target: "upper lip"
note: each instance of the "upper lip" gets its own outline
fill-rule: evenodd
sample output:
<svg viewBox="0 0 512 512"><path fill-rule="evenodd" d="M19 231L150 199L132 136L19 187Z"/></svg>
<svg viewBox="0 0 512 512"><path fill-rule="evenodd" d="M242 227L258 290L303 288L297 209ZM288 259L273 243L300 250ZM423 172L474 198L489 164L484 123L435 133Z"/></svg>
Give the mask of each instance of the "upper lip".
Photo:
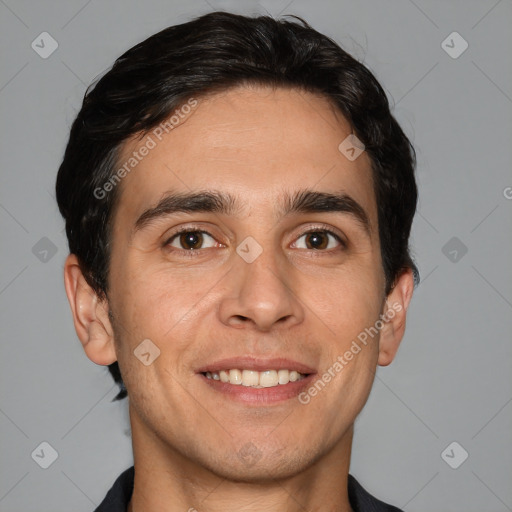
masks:
<svg viewBox="0 0 512 512"><path fill-rule="evenodd" d="M224 371L232 369L246 370L250 370L262 372L269 370L279 370L283 369L294 370L303 374L310 374L315 373L314 369L307 365L287 358L277 358L267 359L248 356L242 356L223 359L204 365L196 370L197 373L214 372Z"/></svg>

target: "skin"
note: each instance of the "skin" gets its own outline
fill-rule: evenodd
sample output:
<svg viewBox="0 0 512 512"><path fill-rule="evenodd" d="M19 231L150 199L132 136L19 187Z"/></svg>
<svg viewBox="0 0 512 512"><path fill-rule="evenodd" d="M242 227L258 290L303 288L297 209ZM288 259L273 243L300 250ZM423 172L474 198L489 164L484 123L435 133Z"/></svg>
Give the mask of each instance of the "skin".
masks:
<svg viewBox="0 0 512 512"><path fill-rule="evenodd" d="M135 466L135 484L129 512L184 511L194 508L202 511L351 511L346 490L354 421L368 399L377 365L391 364L404 333L407 308L413 292L413 276L409 270L401 274L387 298L379 244L377 214L369 157L365 154L350 162L337 148L352 130L345 119L323 97L291 89L243 86L200 99L197 108L171 132L122 180L120 202L114 217L108 300L100 301L84 279L74 254L65 261L65 283L77 333L89 358L102 366L118 360L128 393ZM247 355L290 358L312 366L321 375L350 347L353 340L392 306L402 307L307 406L294 399L266 406L245 406L210 388L194 371L201 366L226 357ZM241 210L231 215L215 213L177 213L155 221L135 232L135 220L169 191L189 192L204 189L228 192L239 198ZM369 235L350 214L331 212L277 216L276 208L283 193L306 188L324 192L346 192L364 208L370 221ZM165 245L180 225L210 233L192 259L177 238ZM331 229L345 238L346 248L326 233L327 249L312 249L304 230ZM133 355L134 349L146 338L160 348L160 356L146 367ZM235 250L248 235L254 238L264 250L254 262L246 263ZM124 156L139 148L144 141L136 138L125 143ZM241 456L250 441L254 456L249 463Z"/></svg>

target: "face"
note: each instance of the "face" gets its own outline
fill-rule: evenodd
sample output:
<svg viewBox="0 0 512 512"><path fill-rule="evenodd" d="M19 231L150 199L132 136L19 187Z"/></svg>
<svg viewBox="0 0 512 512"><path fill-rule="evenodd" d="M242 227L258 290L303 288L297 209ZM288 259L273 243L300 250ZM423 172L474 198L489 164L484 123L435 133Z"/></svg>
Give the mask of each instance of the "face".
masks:
<svg viewBox="0 0 512 512"><path fill-rule="evenodd" d="M154 145L120 184L120 201L113 220L109 305L113 318L116 355L130 399L133 437L229 478L247 479L286 476L303 470L344 442L370 391L379 354L379 332L349 358L344 356L365 329L375 325L384 310L385 288L378 234L377 214L369 157L364 152L352 162L337 147L352 131L342 116L322 97L296 90L240 87L202 99L167 133L149 132ZM148 142L147 138L126 143L121 160L125 161ZM331 376L330 382L317 383L327 371ZM237 383L243 370L243 384Z"/></svg>

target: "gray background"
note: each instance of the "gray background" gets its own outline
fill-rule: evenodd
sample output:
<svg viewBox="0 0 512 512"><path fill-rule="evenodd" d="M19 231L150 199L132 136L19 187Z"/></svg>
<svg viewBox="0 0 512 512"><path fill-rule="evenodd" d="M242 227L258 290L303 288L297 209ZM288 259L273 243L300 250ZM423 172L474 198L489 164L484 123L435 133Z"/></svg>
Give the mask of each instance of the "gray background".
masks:
<svg viewBox="0 0 512 512"><path fill-rule="evenodd" d="M512 4L510 0L452 1L401 0L356 2L287 0L271 2L185 1L54 1L0 0L1 75L0 80L1 151L0 228L1 232L0 291L1 330L0 469L0 512L92 511L121 471L133 463L126 403L111 403L117 391L106 368L94 365L86 357L75 334L63 287L62 270L68 247L54 197L54 183L71 124L79 108L86 86L125 50L160 29L219 8L241 13L298 14L367 64L384 86L398 119L417 149L420 204L413 228L412 242L422 277L410 309L406 336L392 366L380 368L366 408L357 421L351 471L371 493L408 511L512 511L512 346L510 338L512 323L512 188L512 59ZM30 455L45 440L60 455L48 469L42 469ZM470 454L467 460L455 470L440 455L454 440ZM459 58L452 58L440 44L455 30L470 44ZM59 43L56 51L44 60L30 45L45 30ZM451 463L460 461L461 447L449 452ZM460 50L460 41L447 39L452 52Z"/></svg>

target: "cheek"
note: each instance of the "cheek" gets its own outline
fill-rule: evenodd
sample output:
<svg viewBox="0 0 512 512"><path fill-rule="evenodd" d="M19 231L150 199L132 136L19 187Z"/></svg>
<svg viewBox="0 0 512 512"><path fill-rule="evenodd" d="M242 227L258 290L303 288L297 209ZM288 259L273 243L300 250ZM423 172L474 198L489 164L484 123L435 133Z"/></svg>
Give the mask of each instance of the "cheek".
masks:
<svg viewBox="0 0 512 512"><path fill-rule="evenodd" d="M331 271L322 276L317 276L313 280L309 277L303 277L300 285L303 291L304 300L325 324L336 338L345 342L357 336L361 330L373 324L379 317L383 296L380 292L383 282L379 275L370 267L358 268L352 266Z"/></svg>
<svg viewBox="0 0 512 512"><path fill-rule="evenodd" d="M322 290L321 300L327 309L320 315L327 328L330 342L325 346L325 357L323 363L322 373L328 373L330 391L324 397L324 407L328 412L326 422L335 426L341 421L338 415L340 405L355 416L363 407L368 397L374 378L378 355L379 339L380 331L375 327L380 315L381 299L374 286L362 282L354 276L351 280L345 280L343 286L331 283Z"/></svg>
<svg viewBox="0 0 512 512"><path fill-rule="evenodd" d="M178 351L188 344L186 330L198 326L201 318L207 315L208 302L211 298L208 292L218 280L218 276L211 275L211 280L207 273L195 273L195 277L185 278L179 269L170 269L165 265L154 267L147 265L135 265L131 270L127 270L126 277L116 289L116 303L119 307L119 315L126 326L131 340L130 345L136 344L147 338L152 339L157 345L169 349L172 345L173 351Z"/></svg>

